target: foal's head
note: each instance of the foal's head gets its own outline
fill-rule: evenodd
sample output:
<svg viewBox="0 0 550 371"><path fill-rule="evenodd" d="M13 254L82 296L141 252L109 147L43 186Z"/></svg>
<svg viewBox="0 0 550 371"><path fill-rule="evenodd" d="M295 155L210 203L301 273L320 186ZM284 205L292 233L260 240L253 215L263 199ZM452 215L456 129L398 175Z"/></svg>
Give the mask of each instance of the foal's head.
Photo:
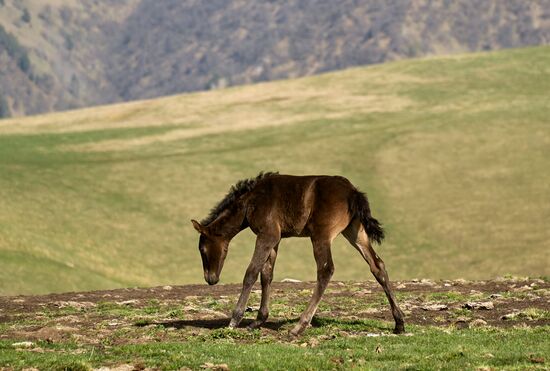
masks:
<svg viewBox="0 0 550 371"><path fill-rule="evenodd" d="M208 227L202 225L195 220L192 220L194 228L200 233L199 244L199 249L203 263L204 277L207 283L211 285L218 283L221 271L227 254L229 242L227 239L210 231Z"/></svg>

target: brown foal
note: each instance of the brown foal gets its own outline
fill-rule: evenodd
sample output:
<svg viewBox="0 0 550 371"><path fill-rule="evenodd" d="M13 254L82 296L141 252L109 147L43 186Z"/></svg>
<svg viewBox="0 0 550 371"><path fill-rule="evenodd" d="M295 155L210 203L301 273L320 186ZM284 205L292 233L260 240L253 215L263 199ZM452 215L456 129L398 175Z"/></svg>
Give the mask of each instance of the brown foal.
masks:
<svg viewBox="0 0 550 371"><path fill-rule="evenodd" d="M317 284L309 304L290 334L297 335L302 333L309 324L334 271L331 253L331 243L340 232L359 252L369 266L372 273L383 288L388 299L395 322L394 333L404 333L403 313L399 308L393 295L383 261L372 248L371 242L381 243L384 233L378 221L372 216L366 195L357 190L348 179L338 176L293 176L274 173L261 173L255 178L243 180L232 187L229 193L211 212L209 216L200 223L192 219L193 227L200 233L199 248L202 259L205 279L211 286L218 282L231 239L245 228L250 227L257 237L254 253L244 277L242 290L229 325L236 328L242 320L251 289L260 273L262 292L261 303L257 318L249 327L258 328L268 319L270 288L280 240L286 237L309 237L312 241L315 260L317 264Z"/></svg>

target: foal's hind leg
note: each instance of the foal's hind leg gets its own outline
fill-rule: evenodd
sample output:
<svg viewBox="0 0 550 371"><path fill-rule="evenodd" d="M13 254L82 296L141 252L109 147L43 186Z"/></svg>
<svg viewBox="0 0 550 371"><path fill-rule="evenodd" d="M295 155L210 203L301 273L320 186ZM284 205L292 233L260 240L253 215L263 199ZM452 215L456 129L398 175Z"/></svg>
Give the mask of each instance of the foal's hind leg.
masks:
<svg viewBox="0 0 550 371"><path fill-rule="evenodd" d="M334 272L334 266L331 254L331 240L312 240L314 255L317 265L317 284L312 297L306 309L301 316L299 322L290 332L292 335L297 336L302 333L309 324L316 311L321 298Z"/></svg>
<svg viewBox="0 0 550 371"><path fill-rule="evenodd" d="M398 334L405 332L403 314L396 302L394 295L391 289L388 275L385 269L384 261L376 254L371 245L367 235L362 225L356 218L343 233L346 238L360 253L364 259L369 265L372 273L383 288L390 304L393 317L395 321L395 326L394 333Z"/></svg>
<svg viewBox="0 0 550 371"><path fill-rule="evenodd" d="M265 263L260 274L262 291L261 302L257 317L257 319L249 325L249 328L254 329L260 327L264 323L265 323L269 315L270 290L273 277L273 272L278 250L278 243L272 250L268 259Z"/></svg>

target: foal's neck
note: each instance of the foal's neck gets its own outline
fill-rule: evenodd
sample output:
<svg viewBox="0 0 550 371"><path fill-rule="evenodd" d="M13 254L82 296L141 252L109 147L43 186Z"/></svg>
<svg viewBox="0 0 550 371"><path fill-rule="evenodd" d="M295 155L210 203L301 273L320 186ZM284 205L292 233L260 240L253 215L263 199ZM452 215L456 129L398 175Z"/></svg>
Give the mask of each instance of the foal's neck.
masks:
<svg viewBox="0 0 550 371"><path fill-rule="evenodd" d="M221 213L219 217L214 220L208 227L214 232L221 235L229 240L230 240L237 234L247 226L244 222L245 216L245 211L244 207L237 207L239 208L225 210L225 211Z"/></svg>

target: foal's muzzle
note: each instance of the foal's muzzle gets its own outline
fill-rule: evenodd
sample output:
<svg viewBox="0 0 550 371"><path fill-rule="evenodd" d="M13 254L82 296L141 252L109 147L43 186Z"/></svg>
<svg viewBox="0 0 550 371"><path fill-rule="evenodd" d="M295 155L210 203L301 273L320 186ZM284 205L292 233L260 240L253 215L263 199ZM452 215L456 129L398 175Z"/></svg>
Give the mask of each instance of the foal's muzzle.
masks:
<svg viewBox="0 0 550 371"><path fill-rule="evenodd" d="M210 285L214 285L218 283L219 279L219 277L214 273L205 273L205 278L206 282Z"/></svg>

